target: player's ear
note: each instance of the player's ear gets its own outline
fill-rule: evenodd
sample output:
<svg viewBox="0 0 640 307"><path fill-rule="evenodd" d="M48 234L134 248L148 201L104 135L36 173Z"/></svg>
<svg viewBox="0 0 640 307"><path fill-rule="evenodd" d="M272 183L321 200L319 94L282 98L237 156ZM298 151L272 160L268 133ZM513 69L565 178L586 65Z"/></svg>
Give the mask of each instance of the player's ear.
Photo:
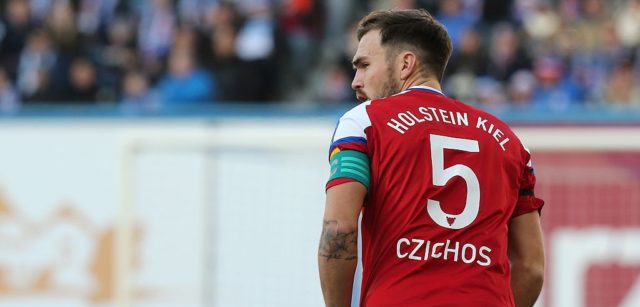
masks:
<svg viewBox="0 0 640 307"><path fill-rule="evenodd" d="M405 80L409 78L417 69L417 60L416 56L413 52L405 51L400 54L400 79Z"/></svg>

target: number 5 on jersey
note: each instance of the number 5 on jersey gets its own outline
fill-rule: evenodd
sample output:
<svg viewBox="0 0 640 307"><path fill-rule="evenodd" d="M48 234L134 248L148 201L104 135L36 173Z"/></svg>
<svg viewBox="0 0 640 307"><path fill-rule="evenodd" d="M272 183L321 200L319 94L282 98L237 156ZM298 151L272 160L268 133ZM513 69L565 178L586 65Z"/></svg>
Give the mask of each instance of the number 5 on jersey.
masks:
<svg viewBox="0 0 640 307"><path fill-rule="evenodd" d="M451 149L469 152L479 152L478 140L463 139L432 134L430 136L433 183L436 186L445 186L453 177L460 176L466 183L467 190L465 206L463 211L457 215L444 212L439 201L430 199L427 200L427 212L434 222L443 227L451 229L461 229L471 224L477 216L479 211L480 195L479 183L476 175L471 168L462 164L457 164L444 169L444 153L445 149Z"/></svg>

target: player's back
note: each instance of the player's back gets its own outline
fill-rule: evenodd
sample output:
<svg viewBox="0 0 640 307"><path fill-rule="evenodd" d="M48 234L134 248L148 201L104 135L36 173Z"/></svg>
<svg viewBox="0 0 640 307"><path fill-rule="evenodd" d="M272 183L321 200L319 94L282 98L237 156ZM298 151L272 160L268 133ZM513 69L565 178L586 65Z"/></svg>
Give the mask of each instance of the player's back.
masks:
<svg viewBox="0 0 640 307"><path fill-rule="evenodd" d="M529 154L506 124L485 112L448 98L431 89L418 87L388 98L372 101L365 109L371 125L366 129L367 150L371 163L371 184L364 210L362 223L364 268L361 299L362 306L453 306L465 304L488 306L513 306L513 300L509 285L510 275L507 253L507 225L515 210L521 188L526 183Z"/></svg>

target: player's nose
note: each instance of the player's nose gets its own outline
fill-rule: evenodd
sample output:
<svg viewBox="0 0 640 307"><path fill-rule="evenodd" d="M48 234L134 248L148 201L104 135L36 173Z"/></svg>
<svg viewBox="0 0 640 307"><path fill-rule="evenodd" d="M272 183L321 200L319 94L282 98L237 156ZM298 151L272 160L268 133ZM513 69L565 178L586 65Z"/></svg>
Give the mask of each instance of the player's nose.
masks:
<svg viewBox="0 0 640 307"><path fill-rule="evenodd" d="M356 73L353 80L352 79L351 87L354 91L355 90L362 88L364 84L363 85L362 79L358 73L356 71Z"/></svg>

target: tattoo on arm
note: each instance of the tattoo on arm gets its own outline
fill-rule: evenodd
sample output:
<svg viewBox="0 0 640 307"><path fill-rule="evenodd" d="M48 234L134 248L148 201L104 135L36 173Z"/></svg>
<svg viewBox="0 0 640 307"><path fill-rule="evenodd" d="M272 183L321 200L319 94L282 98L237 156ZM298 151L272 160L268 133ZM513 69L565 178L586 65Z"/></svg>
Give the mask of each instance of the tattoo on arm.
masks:
<svg viewBox="0 0 640 307"><path fill-rule="evenodd" d="M327 260L333 259L346 260L355 260L357 257L357 240L358 234L357 230L348 232L344 232L340 230L337 221L333 220L325 220L323 223L323 227L319 247L319 256L327 258Z"/></svg>

